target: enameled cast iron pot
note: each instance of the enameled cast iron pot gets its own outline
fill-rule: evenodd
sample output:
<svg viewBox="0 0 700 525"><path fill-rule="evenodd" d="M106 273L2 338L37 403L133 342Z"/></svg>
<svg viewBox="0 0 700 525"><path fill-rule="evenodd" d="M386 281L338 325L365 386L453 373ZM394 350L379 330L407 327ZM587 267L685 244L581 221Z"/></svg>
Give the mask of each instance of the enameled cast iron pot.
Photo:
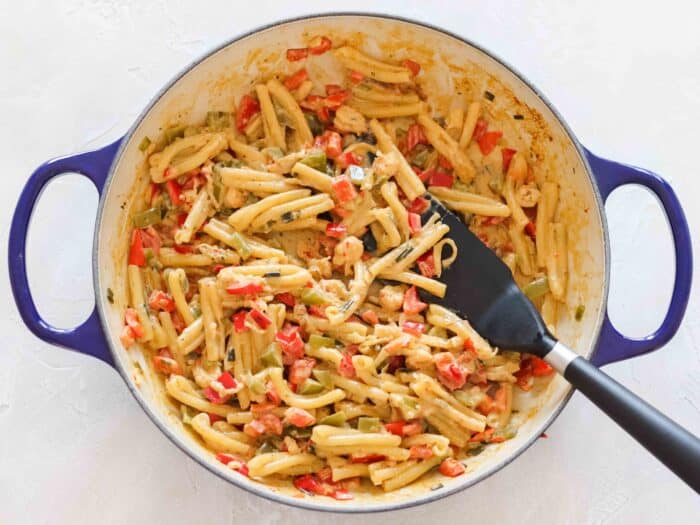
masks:
<svg viewBox="0 0 700 525"><path fill-rule="evenodd" d="M353 512L389 510L428 502L475 484L503 467L528 448L556 417L571 395L571 386L558 376L535 402L538 409L527 419L514 439L491 447L475 458L466 475L445 482L440 489L429 481L394 493L362 496L346 503L319 497L298 498L290 487L271 487L250 480L222 466L186 431L163 398L159 384L136 379L135 363L141 360L139 351L125 352L119 341L123 310L127 300L125 272L129 230L128 209L146 178L143 157L137 146L144 135L155 137L164 126L177 121L200 122L207 110L230 108L251 85L250 79L267 71L298 69L284 60L284 49L304 46L310 35L329 35L335 41L347 40L371 52L392 55L393 59L412 58L423 64L422 80L438 107L459 95L480 96L486 90L495 95L491 108L510 143L530 148L540 159L534 165L558 175L561 191L561 215L570 228L570 281L567 302L557 327L559 337L598 366L636 356L661 347L676 333L686 308L691 284L692 260L688 227L679 202L671 187L654 173L599 158L582 146L550 103L515 70L485 50L459 36L417 22L381 15L340 14L300 18L258 29L227 42L183 70L156 95L123 138L96 151L56 159L43 164L31 176L21 194L11 227L9 242L9 270L16 304L27 327L42 340L97 357L117 369L146 413L177 446L210 471L244 489L276 501L310 509ZM78 172L92 180L100 194L93 246L93 272L96 306L89 318L75 329L56 329L40 317L29 290L25 262L25 241L32 210L43 188L52 178L66 172ZM647 187L660 199L669 221L675 245L675 279L670 307L658 331L642 339L628 339L613 327L606 313L610 260L604 201L616 187L633 183ZM573 312L578 304L586 305L582 321L575 322ZM107 288L113 289L114 303L107 301ZM320 65L319 75L329 67Z"/></svg>

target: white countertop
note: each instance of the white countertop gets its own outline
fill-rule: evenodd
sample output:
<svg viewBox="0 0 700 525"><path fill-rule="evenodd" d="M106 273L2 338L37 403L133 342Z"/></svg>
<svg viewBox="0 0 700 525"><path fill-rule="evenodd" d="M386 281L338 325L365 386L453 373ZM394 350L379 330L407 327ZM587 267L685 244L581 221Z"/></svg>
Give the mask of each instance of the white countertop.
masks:
<svg viewBox="0 0 700 525"><path fill-rule="evenodd" d="M245 493L215 477L177 450L140 409L116 372L99 361L42 343L24 328L12 300L5 270L0 274L0 328L4 341L0 354L0 515L2 524L151 524L303 523L378 524L390 520L405 523L630 524L699 523L700 499L577 393L543 439L503 471L465 492L423 507L372 516L331 516L284 507ZM671 181L685 205L692 230L700 230L700 173L698 169L700 102L700 34L690 2L561 2L493 0L481 3L384 2L379 10L430 22L470 38L508 60L544 92L566 118L583 143L600 155L652 169ZM1 251L5 254L10 219L19 191L32 170L48 158L102 145L122 134L156 90L178 70L211 47L239 33L288 16L331 10L377 10L379 2L253 2L242 12L229 2L148 2L100 0L55 2L5 2L0 11L0 120L0 151L5 189L0 195ZM29 262L32 285L45 318L62 326L75 325L91 310L90 251L97 194L88 182L75 176L57 181L46 194L33 224ZM613 277L610 306L614 320L628 333L639 335L652 331L664 313L673 273L671 247L665 222L653 199L640 190L627 188L612 197L608 206L613 252ZM700 296L697 285L682 329L669 345L653 354L606 368L609 373L695 433L700 435Z"/></svg>

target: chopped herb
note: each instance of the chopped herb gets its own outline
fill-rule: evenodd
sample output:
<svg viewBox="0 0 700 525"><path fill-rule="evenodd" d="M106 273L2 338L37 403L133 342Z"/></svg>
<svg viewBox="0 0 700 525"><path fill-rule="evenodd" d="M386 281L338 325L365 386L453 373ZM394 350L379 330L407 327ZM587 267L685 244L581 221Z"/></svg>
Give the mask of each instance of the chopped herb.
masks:
<svg viewBox="0 0 700 525"><path fill-rule="evenodd" d="M268 272L264 274L263 277L267 278L270 277L281 277L281 273L279 272Z"/></svg>
<svg viewBox="0 0 700 525"><path fill-rule="evenodd" d="M277 450L274 446L270 440L265 440L257 450L256 452L259 454L265 454L270 453L278 451Z"/></svg>
<svg viewBox="0 0 700 525"><path fill-rule="evenodd" d="M406 258L413 250L414 249L412 245L408 244L407 244L400 253L396 256L395 261L399 262Z"/></svg>
<svg viewBox="0 0 700 525"><path fill-rule="evenodd" d="M350 299L340 306L339 310L344 313L348 311L355 304L355 300L354 299Z"/></svg>
<svg viewBox="0 0 700 525"><path fill-rule="evenodd" d="M284 223L289 223L293 221L299 216L299 212L297 211L289 211L281 215L281 221Z"/></svg>
<svg viewBox="0 0 700 525"><path fill-rule="evenodd" d="M584 315L585 311L585 305L581 304L579 304L576 309L575 314L575 320L580 322L582 319Z"/></svg>
<svg viewBox="0 0 700 525"><path fill-rule="evenodd" d="M365 251L369 253L375 252L377 249L377 243L370 229L368 229L364 236L363 234L362 240Z"/></svg>
<svg viewBox="0 0 700 525"><path fill-rule="evenodd" d="M377 140L375 135L373 133L367 132L361 134L357 137L358 141L373 145L377 145Z"/></svg>
<svg viewBox="0 0 700 525"><path fill-rule="evenodd" d="M512 117L516 120L523 120L524 118L524 116L520 114L516 114Z"/></svg>
<svg viewBox="0 0 700 525"><path fill-rule="evenodd" d="M377 156L376 154L370 151L368 151L367 154L367 158L368 162L370 165L373 164L373 163Z"/></svg>
<svg viewBox="0 0 700 525"><path fill-rule="evenodd" d="M235 348L232 348L228 351L227 356L227 361L231 362L235 361L236 357L236 352Z"/></svg>
<svg viewBox="0 0 700 525"><path fill-rule="evenodd" d="M440 489L444 487L445 486L441 483L438 483L438 484L431 486L430 489L431 491L435 491Z"/></svg>
<svg viewBox="0 0 700 525"><path fill-rule="evenodd" d="M202 313L201 308L199 304L193 304L190 308L192 315L196 318L200 317Z"/></svg>
<svg viewBox="0 0 700 525"><path fill-rule="evenodd" d="M486 99L490 101L492 101L495 99L495 95L489 91L487 90L485 90L483 94Z"/></svg>
<svg viewBox="0 0 700 525"><path fill-rule="evenodd" d="M145 152L151 144L151 141L148 136L144 136L138 147L141 152Z"/></svg>
<svg viewBox="0 0 700 525"><path fill-rule="evenodd" d="M113 291L111 288L107 288L107 299L110 304L113 304L114 302L114 296Z"/></svg>
<svg viewBox="0 0 700 525"><path fill-rule="evenodd" d="M319 118L315 114L311 113L305 113L304 115L308 125L309 125L310 130L314 136L320 135L324 132L324 128Z"/></svg>

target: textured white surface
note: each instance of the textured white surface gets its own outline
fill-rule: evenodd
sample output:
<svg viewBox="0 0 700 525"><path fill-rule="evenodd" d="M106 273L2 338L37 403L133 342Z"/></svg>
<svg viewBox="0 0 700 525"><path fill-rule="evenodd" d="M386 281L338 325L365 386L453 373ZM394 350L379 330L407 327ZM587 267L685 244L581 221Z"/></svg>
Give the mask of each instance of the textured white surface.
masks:
<svg viewBox="0 0 700 525"><path fill-rule="evenodd" d="M500 0L426 6L428 2L305 2L303 6L258 0L242 11L231 2L160 2L67 0L55 5L37 1L0 3L0 69L4 74L0 87L0 156L3 160L5 190L0 195L1 251L5 253L10 218L19 192L30 172L45 159L104 144L122 134L155 91L183 66L214 45L250 28L289 16L337 9L378 10L427 21L465 36L499 54L531 79L559 109L583 143L599 154L652 169L671 181L684 202L692 230L700 228L697 121L700 115L700 39L691 2L668 1L647 6L637 2L519 2L517 7ZM141 411L116 373L98 361L38 342L23 326L11 299L7 274L2 271L0 321L4 341L0 361L0 522L10 524L291 523L379 524L391 519L405 523L631 524L698 523L700 499L577 393L544 439L500 473L468 491L430 505L386 515L341 518L283 507L244 493L213 476L174 448ZM29 254L31 283L46 319L68 327L83 319L92 307L89 258L96 194L88 182L74 176L60 180L48 191L34 220ZM673 270L666 224L653 199L635 188L625 188L608 201L613 257L612 316L627 333L640 335L653 329L665 311ZM686 322L674 340L655 354L608 367L608 372L695 433L700 433L700 294L693 293Z"/></svg>

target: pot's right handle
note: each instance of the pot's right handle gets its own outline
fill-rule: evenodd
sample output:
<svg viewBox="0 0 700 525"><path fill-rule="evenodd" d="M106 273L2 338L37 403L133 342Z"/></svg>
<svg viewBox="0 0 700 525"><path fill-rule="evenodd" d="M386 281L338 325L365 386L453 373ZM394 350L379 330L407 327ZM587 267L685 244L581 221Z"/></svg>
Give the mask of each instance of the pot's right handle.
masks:
<svg viewBox="0 0 700 525"><path fill-rule="evenodd" d="M55 159L45 163L35 170L28 180L20 195L11 223L8 251L8 264L12 291L19 312L25 324L35 335L44 341L94 356L113 366L114 362L104 335L96 307L82 324L74 328L62 329L52 326L41 317L34 302L28 283L26 263L26 238L31 216L39 196L47 184L53 177L69 172L82 174L91 180L101 194L110 167L121 142L121 139L98 150Z"/></svg>
<svg viewBox="0 0 700 525"><path fill-rule="evenodd" d="M669 222L674 242L675 258L675 277L672 295L668 311L659 328L648 336L638 339L629 338L620 333L612 324L606 311L606 313L598 344L598 349L591 361L598 366L637 356L659 348L668 342L676 333L684 316L689 298L692 279L692 244L687 221L678 198L669 184L659 176L648 171L598 157L586 149L586 154L604 201L615 188L628 184L639 184L651 190L659 199Z"/></svg>

